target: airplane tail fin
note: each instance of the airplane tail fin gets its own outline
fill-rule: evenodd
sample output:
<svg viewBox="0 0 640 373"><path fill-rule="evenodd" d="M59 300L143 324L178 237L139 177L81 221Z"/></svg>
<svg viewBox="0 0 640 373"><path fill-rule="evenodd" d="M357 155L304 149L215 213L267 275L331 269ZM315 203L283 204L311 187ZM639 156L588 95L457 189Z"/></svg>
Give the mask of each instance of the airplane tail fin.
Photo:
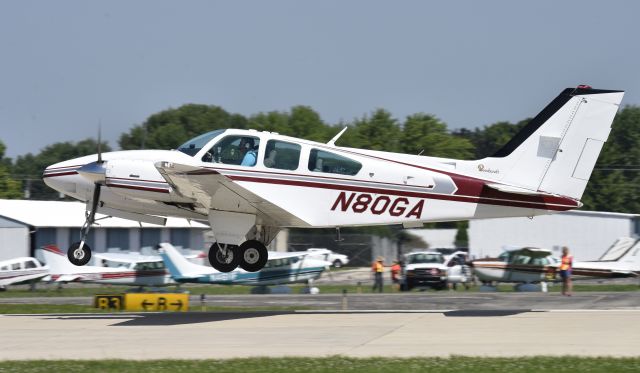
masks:
<svg viewBox="0 0 640 373"><path fill-rule="evenodd" d="M598 260L599 261L615 262L634 263L640 267L640 242L637 238L625 237L620 237L612 244Z"/></svg>
<svg viewBox="0 0 640 373"><path fill-rule="evenodd" d="M47 245L37 249L43 260L49 267L51 274L59 274L72 273L77 271L77 267L70 263L65 254L55 245Z"/></svg>
<svg viewBox="0 0 640 373"><path fill-rule="evenodd" d="M160 243L159 246L160 250L160 254L166 267L167 267L172 278L176 280L194 277L202 274L202 272L208 268L190 262L172 245L168 243Z"/></svg>
<svg viewBox="0 0 640 373"><path fill-rule="evenodd" d="M468 171L478 177L487 178L529 190L565 196L579 200L583 194L600 152L609 135L612 123L625 91L593 89L587 86L579 86L575 88L568 88L563 91L502 148L492 156L484 159L467 163Z"/></svg>

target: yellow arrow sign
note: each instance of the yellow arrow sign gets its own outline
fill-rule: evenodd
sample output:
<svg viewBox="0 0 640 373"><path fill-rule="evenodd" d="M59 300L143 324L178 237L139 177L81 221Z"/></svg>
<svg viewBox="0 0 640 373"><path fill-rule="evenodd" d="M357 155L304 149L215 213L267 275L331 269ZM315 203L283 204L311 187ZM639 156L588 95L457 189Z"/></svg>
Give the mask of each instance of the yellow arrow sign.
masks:
<svg viewBox="0 0 640 373"><path fill-rule="evenodd" d="M126 293L124 297L125 310L130 311L188 311L189 303L189 295L185 293Z"/></svg>

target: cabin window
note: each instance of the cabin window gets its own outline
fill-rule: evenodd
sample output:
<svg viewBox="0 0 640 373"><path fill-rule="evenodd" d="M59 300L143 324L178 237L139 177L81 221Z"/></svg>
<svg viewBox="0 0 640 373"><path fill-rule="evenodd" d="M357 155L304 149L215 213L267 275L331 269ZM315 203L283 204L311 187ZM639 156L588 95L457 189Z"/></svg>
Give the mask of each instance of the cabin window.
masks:
<svg viewBox="0 0 640 373"><path fill-rule="evenodd" d="M9 270L9 266L4 266L0 267L1 272L2 271L6 271Z"/></svg>
<svg viewBox="0 0 640 373"><path fill-rule="evenodd" d="M36 263L32 260L31 260L24 262L24 268L26 269L37 268L37 267Z"/></svg>
<svg viewBox="0 0 640 373"><path fill-rule="evenodd" d="M209 132L191 139L180 146L178 150L193 157L197 153L210 141L225 131L224 129Z"/></svg>
<svg viewBox="0 0 640 373"><path fill-rule="evenodd" d="M20 268L20 263L14 263L10 266L12 266L12 270L19 270Z"/></svg>
<svg viewBox="0 0 640 373"><path fill-rule="evenodd" d="M265 157L263 162L265 167L286 170L295 170L298 168L301 150L301 146L297 144L275 140L268 140L266 147Z"/></svg>
<svg viewBox="0 0 640 373"><path fill-rule="evenodd" d="M203 155L202 160L204 162L230 164L250 167L255 166L257 160L260 141L259 137L233 135L235 136L226 136L209 149L209 151Z"/></svg>
<svg viewBox="0 0 640 373"><path fill-rule="evenodd" d="M312 149L310 153L308 168L310 171L317 172L329 173L347 175L356 175L362 167L361 163L337 154L317 149Z"/></svg>

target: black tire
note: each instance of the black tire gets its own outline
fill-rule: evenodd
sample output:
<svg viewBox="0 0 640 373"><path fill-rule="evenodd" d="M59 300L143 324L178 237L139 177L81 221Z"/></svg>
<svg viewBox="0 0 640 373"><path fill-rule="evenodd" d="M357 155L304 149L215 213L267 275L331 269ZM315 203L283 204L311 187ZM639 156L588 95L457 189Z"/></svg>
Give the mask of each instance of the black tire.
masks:
<svg viewBox="0 0 640 373"><path fill-rule="evenodd" d="M436 290L445 290L447 287L447 283L445 282L440 282L433 285L432 288Z"/></svg>
<svg viewBox="0 0 640 373"><path fill-rule="evenodd" d="M338 259L336 259L333 263L333 267L336 268L341 268L343 266L342 262Z"/></svg>
<svg viewBox="0 0 640 373"><path fill-rule="evenodd" d="M240 260L239 266L247 272L255 272L261 270L266 265L268 258L268 252L264 244L256 240L248 240L239 246Z"/></svg>
<svg viewBox="0 0 640 373"><path fill-rule="evenodd" d="M232 271L236 269L240 261L240 257L238 247L237 245L226 245L226 257L217 242L214 242L211 246L209 250L208 258L210 263L213 268L221 272L227 273Z"/></svg>
<svg viewBox="0 0 640 373"><path fill-rule="evenodd" d="M91 257L91 248L85 243L80 250L80 242L76 242L72 244L67 252L67 257L71 263L77 266L84 266L90 261Z"/></svg>

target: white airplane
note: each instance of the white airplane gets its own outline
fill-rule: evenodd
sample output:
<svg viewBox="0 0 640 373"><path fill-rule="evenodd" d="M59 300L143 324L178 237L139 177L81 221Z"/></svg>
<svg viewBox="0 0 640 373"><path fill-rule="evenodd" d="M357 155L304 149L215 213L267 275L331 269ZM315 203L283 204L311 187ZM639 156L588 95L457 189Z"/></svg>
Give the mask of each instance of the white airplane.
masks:
<svg viewBox="0 0 640 373"><path fill-rule="evenodd" d="M188 141L175 150L152 150L122 151L91 155L53 164L45 170L43 177L47 185L71 197L87 202L87 217L80 242L71 245L67 255L72 263L83 266L90 260L91 252L84 239L93 223L96 211L113 216L160 224L169 216L208 221L217 241L209 249L209 259L213 267L222 272L230 272L238 266L249 272L258 271L267 263L268 255L266 247L283 227L334 228L356 226L401 224L405 227L419 227L428 222L540 215L577 208L603 144L607 140L612 122L623 97L624 91L593 89L585 85L564 90L521 131L493 156L478 160L459 160L340 147L334 144L346 128L325 144L256 130L222 129L209 132Z"/></svg>
<svg viewBox="0 0 640 373"><path fill-rule="evenodd" d="M17 258L1 261L0 262L0 290L4 290L8 285L19 284L38 281L49 275L49 267L41 265L37 259L32 257L19 257Z"/></svg>
<svg viewBox="0 0 640 373"><path fill-rule="evenodd" d="M78 267L72 264L65 258L65 254L54 245L49 245L39 249L43 258L50 268L51 280L59 283L78 282L119 285L142 286L164 286L174 284L162 261L157 258L150 258L140 257L136 259L129 258L120 261L114 257L110 257L110 261L123 263L117 267L91 266L87 265L82 267Z"/></svg>
<svg viewBox="0 0 640 373"><path fill-rule="evenodd" d="M560 262L558 258L553 257L550 250L531 248L522 248L504 252L497 258L488 258L475 260L471 263L475 274L481 282L535 283L543 281L552 281L556 279ZM573 279L588 278L613 278L636 277L640 275L640 241L632 238L621 238L614 243L598 261L573 262L572 275Z"/></svg>
<svg viewBox="0 0 640 373"><path fill-rule="evenodd" d="M283 253L268 251L269 258L264 268L256 272L248 272L242 269L238 269L225 273L210 267L195 264L189 261L171 245L167 243L160 243L160 249L162 258L172 277L177 283L191 283L224 284L229 285L234 284L262 286L298 283L309 283L320 277L324 270L333 263L322 260L307 258L307 252L291 252Z"/></svg>

